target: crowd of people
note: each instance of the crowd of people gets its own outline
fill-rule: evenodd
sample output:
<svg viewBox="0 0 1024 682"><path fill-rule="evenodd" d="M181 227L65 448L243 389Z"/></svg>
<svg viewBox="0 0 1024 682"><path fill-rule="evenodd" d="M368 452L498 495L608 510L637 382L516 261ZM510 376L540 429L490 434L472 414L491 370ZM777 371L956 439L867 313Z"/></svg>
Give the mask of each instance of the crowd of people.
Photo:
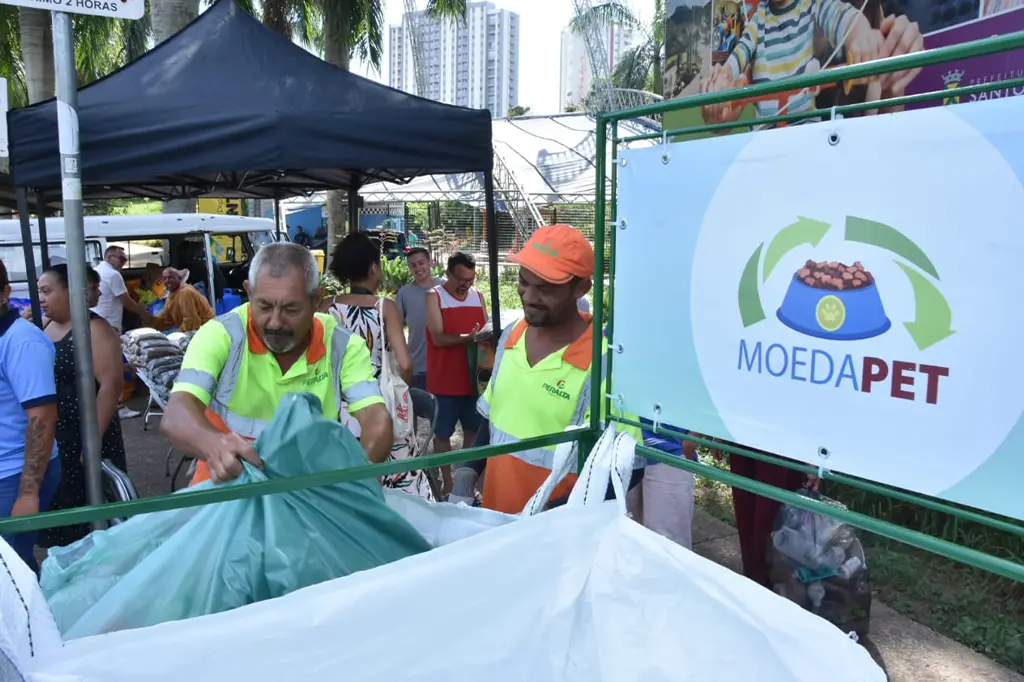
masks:
<svg viewBox="0 0 1024 682"><path fill-rule="evenodd" d="M430 253L414 248L406 254L414 280L390 299L379 296L383 272L380 245L364 233L348 234L336 248L329 269L348 289L344 295L322 298L316 257L298 243L272 243L261 248L252 260L245 288L249 302L216 318L203 296L184 283L188 275L168 267L161 276L169 295L163 313L153 317L128 295L120 271L126 259L119 247L111 246L97 270L88 269L93 361L103 457L127 470L118 409L122 391L122 353L119 338L124 310L137 313L151 327L195 330L161 422L161 431L177 450L198 460L193 483L209 479L220 482L239 476L243 461L263 466L253 446L287 392L312 392L320 401L323 417L344 422L360 440L370 462L418 456L414 434L398 438L379 382L386 362L406 384L433 393L438 406L433 451L450 451L457 426L461 426L462 446L505 445L589 423L594 325L584 305L594 277L594 250L582 233L566 225L540 227L511 261L519 266L518 289L524 316L495 337L486 332L487 304L475 284L477 265L471 253L454 253L447 260L444 278L433 277ZM0 268L0 391L0 404L13 418L0 422L0 517L84 505L85 491L66 265L47 268L37 283L45 319L41 329L8 308L9 281ZM469 463L441 472L440 499L517 514L546 478L553 464L554 448L532 448ZM693 474L670 465L638 458L628 487L627 504L638 522L688 548L692 546ZM778 505L737 489L733 494L747 577L768 585L765 546ZM88 527L74 526L6 538L30 566L34 566L33 545L64 545L86 535ZM807 482L789 470L735 455L730 458L734 472L794 489ZM649 430L618 425L649 446L678 457L696 458L696 446L655 433L654 425L632 416ZM438 497L421 471L383 477L382 484L426 497ZM489 380L481 394L469 352L489 345L495 354ZM572 473L554 490L549 507L563 504L577 477Z"/></svg>

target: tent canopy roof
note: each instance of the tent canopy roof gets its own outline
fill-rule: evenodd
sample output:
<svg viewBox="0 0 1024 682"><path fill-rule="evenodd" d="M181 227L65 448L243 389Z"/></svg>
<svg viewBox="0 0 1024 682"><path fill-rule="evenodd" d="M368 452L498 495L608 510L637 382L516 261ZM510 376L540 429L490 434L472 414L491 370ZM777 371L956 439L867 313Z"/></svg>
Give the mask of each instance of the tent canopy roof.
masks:
<svg viewBox="0 0 1024 682"><path fill-rule="evenodd" d="M451 106L406 94L329 65L258 22L231 0L220 0L186 28L133 63L78 91L82 183L86 199L119 196L170 198L205 195L277 198L320 190L350 188L381 179L400 183L424 174L488 171L492 164L490 112ZM17 186L54 191L61 187L57 129L57 103L52 100L9 112L11 174Z"/></svg>

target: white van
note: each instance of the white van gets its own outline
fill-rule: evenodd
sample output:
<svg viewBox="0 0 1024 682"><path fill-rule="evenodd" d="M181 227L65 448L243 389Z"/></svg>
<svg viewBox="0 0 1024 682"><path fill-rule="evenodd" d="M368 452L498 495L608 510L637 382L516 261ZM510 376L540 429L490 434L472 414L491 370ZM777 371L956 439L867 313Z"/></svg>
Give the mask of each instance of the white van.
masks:
<svg viewBox="0 0 1024 682"><path fill-rule="evenodd" d="M85 257L91 266L99 263L107 246L116 245L123 247L129 259L121 273L126 281L144 280L147 266L186 268L190 271L189 282L206 292L215 308L226 288L244 296L242 284L247 277L249 262L259 247L275 240L275 222L270 219L214 214L151 214L153 215L86 216L84 220L86 249ZM0 220L0 258L6 266L12 288L12 298L29 299L20 221L16 219ZM67 263L63 218L47 218L46 234L51 264ZM39 242L38 220L32 218L31 227L36 274L40 274L42 263Z"/></svg>

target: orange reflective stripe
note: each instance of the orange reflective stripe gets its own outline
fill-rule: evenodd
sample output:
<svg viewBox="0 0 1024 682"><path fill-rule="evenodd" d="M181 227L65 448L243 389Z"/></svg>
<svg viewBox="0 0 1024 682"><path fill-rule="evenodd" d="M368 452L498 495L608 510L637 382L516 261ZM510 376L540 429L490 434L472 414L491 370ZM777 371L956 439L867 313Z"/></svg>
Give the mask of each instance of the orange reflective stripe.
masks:
<svg viewBox="0 0 1024 682"><path fill-rule="evenodd" d="M209 470L205 462L197 459L196 469L188 487L194 486L205 481L210 480ZM231 433L227 427L222 418L212 410L208 408L205 414L212 427L223 433Z"/></svg>
<svg viewBox="0 0 1024 682"><path fill-rule="evenodd" d="M509 454L496 456L488 459L484 482L482 507L510 514L518 514L522 512L528 501L550 475L550 470L532 465L513 455ZM577 479L577 474L569 474L555 487L550 499L557 499L570 493Z"/></svg>

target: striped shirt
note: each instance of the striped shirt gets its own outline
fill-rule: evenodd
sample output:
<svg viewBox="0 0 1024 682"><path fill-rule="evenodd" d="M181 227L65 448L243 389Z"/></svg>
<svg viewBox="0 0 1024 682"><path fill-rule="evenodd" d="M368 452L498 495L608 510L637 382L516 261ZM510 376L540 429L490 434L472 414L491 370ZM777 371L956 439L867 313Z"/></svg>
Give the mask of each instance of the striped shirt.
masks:
<svg viewBox="0 0 1024 682"><path fill-rule="evenodd" d="M827 40L831 49L842 46L859 12L854 6L840 0L791 0L785 7L773 0L762 0L754 14L747 23L743 34L727 62L735 79L751 68L751 84L774 81L803 74L815 58L814 49L815 30L819 31ZM814 108L814 95L806 91L788 96L788 105L778 100L762 100L755 103L757 117L777 116L783 106L786 114L802 113ZM844 55L841 49L836 56L840 60Z"/></svg>

